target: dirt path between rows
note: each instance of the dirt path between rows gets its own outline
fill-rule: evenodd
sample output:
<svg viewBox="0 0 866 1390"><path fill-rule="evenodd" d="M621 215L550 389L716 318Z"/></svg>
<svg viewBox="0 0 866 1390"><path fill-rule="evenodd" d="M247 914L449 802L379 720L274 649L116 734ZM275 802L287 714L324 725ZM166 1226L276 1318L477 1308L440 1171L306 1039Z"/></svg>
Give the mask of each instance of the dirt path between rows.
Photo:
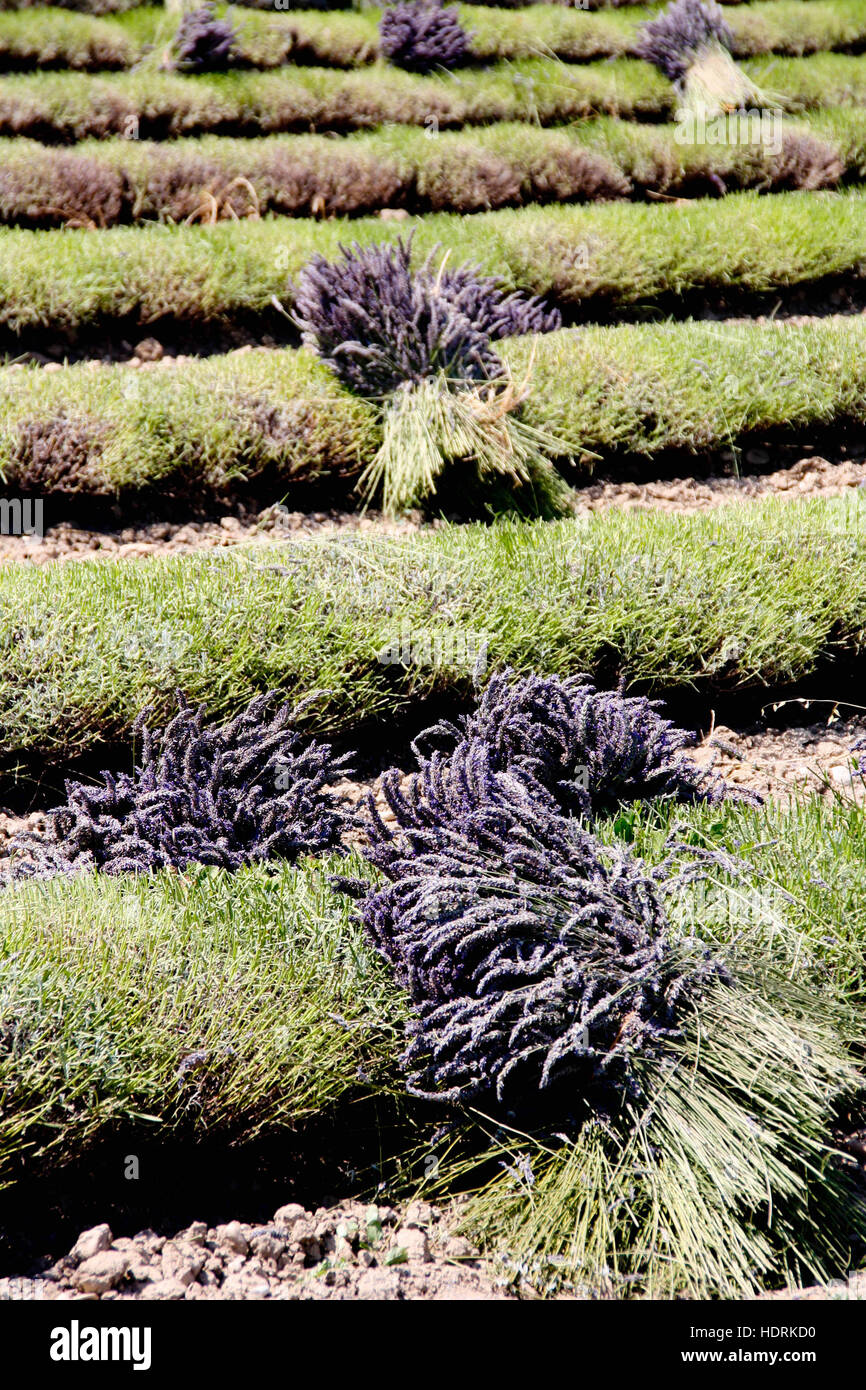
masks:
<svg viewBox="0 0 866 1390"><path fill-rule="evenodd" d="M385 520L381 514L338 511L298 512L278 504L254 513L239 503L234 511L211 519L176 522L159 521L104 529L87 528L64 521L48 528L43 536L0 536L0 564L15 562L34 563L100 557L132 559L147 556L223 548L255 540L275 542L350 533L365 536L403 536L438 525L424 522L418 512L398 521ZM615 509L687 514L709 510L726 503L746 503L772 495L792 499L838 496L866 486L866 462L843 459L834 462L820 456L808 454L791 465L772 472L651 479L645 482L597 480L575 490L575 511L578 516ZM764 450L750 451L759 463L764 461Z"/></svg>

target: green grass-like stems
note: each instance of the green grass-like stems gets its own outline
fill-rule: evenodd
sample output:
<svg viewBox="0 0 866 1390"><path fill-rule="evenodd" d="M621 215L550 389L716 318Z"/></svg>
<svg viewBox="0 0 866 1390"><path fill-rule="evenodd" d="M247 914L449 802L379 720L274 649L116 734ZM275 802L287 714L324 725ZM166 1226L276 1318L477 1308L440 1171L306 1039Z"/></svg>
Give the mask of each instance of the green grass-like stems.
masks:
<svg viewBox="0 0 866 1390"><path fill-rule="evenodd" d="M395 123L444 129L507 120L553 125L604 113L634 118L671 118L679 105L672 85L647 63L625 58L568 66L556 59L525 59L455 75L419 77L379 63L356 71L300 66L273 72L241 72L195 76L144 70L97 76L71 72L18 73L5 76L0 93L0 134L26 134L65 142L112 136L164 139L199 133L260 134L297 131L348 131ZM784 106L792 111L866 104L866 75L860 57L823 52L801 58L768 57L744 60L741 67L759 87L784 95Z"/></svg>
<svg viewBox="0 0 866 1390"><path fill-rule="evenodd" d="M204 500L226 496L244 482L272 500L291 500L298 486L316 482L334 500L359 507L359 474L371 464L383 441L380 411L347 391L306 350L282 349L212 357L148 371L78 363L47 374L38 365L0 371L0 473L9 492L123 497L158 489L161 501L172 495ZM502 344L501 356L515 380L528 383L518 419L545 437L536 442L568 478L579 479L597 455L629 454L646 457L649 477L654 456L668 449L695 451L743 446L760 431L866 422L866 325L859 316L793 325L687 323L581 328ZM50 443L51 463L44 463L43 451Z"/></svg>
<svg viewBox="0 0 866 1390"><path fill-rule="evenodd" d="M115 19L98 18L51 8L0 13L0 66L68 67L83 71L130 67L144 61L156 65L175 33L178 18L163 8L138 7ZM633 54L641 24L658 13L658 7L629 7L604 13L540 4L503 13L476 5L458 6L462 25L472 34L471 54L477 62L545 56L574 63ZM379 54L378 27L382 10L367 7L361 13L324 13L299 9L287 14L247 14L239 25L232 60L242 66L267 68L306 61L349 68L373 62ZM850 47L866 40L866 0L760 0L740 6L730 17L736 56L745 57L774 52L797 55ZM229 6L219 5L216 12L221 18L229 13Z"/></svg>
<svg viewBox="0 0 866 1390"><path fill-rule="evenodd" d="M823 1006L782 979L753 981L711 991L686 1021L684 1042L671 1046L662 1065L643 1058L635 1065L648 1094L644 1104L626 1105L603 1124L590 1119L572 1142L547 1143L507 1135L493 1146L511 1162L471 1199L463 1224L488 1250L503 1254L513 1273L546 1292L569 1287L591 1295L707 1298L752 1296L763 1286L826 1280L849 1264L853 1239L866 1236L866 1207L831 1151L830 1130L838 1108L863 1087L848 1050ZM518 1155L533 1162L533 1187L515 1177Z"/></svg>
<svg viewBox="0 0 866 1390"><path fill-rule="evenodd" d="M309 863L268 873L254 868L232 875L207 869L150 877L91 877L12 886L0 893L0 958L4 979L0 1032L0 1186L78 1158L117 1127L134 1126L152 1134L219 1135L238 1143L269 1131L290 1130L353 1096L392 1084L403 1004L351 918L351 902L326 887L327 864Z"/></svg>
<svg viewBox="0 0 866 1390"><path fill-rule="evenodd" d="M607 685L621 672L630 683L657 691L700 686L706 691L789 684L836 660L862 655L866 630L866 540L861 501L766 502L689 517L618 513L561 522L448 527L399 540L310 541L219 553L39 566L9 565L0 570L0 724L3 730L2 770L8 780L20 758L59 762L129 739L132 722L143 707L154 706L154 721L170 716L177 687L194 701L205 700L214 718L239 710L253 694L273 687L302 694L324 691L311 718L321 733L344 732L405 714L425 696L468 702L472 679L462 639L471 633L477 650L486 642L488 666L563 673L602 671ZM382 652L409 632L417 658L404 664L383 663Z"/></svg>
<svg viewBox="0 0 866 1390"><path fill-rule="evenodd" d="M360 477L357 489L367 501L379 500L386 515L395 516L409 508L433 502L440 479L450 463L461 472L461 488L470 493L482 493L488 484L503 491L517 509L528 515L551 517L569 513L569 489L552 466L551 457L568 449L568 443L527 424L518 414L533 367L530 361L523 386L510 377L470 388L463 382L451 382L442 375L399 389L382 405L382 443Z"/></svg>
<svg viewBox="0 0 866 1390"><path fill-rule="evenodd" d="M733 289L758 293L785 286L805 285L831 275L859 276L866 261L866 196L860 189L840 194L782 194L763 200L755 193L735 194L718 202L509 209L467 217L440 214L401 224L403 232L415 229L412 252L418 261L438 244L450 250L453 264L474 262L509 286L548 296L564 305L597 303L601 311L696 290ZM21 334L28 328L72 328L107 319L130 318L145 326L165 317L192 322L225 321L235 315L271 312L274 295L290 308L291 281L315 251L336 258L341 244L351 240L365 244L393 240L398 233L376 217L351 222L276 219L210 227L152 226L108 229L97 235L85 230L33 232L15 228L0 228L0 323Z"/></svg>

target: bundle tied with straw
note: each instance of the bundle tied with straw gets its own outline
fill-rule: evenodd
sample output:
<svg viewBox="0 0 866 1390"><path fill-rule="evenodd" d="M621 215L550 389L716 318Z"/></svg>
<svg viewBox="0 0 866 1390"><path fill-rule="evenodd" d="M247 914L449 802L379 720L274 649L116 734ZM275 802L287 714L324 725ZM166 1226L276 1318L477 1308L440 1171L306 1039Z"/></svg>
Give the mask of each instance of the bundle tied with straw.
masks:
<svg viewBox="0 0 866 1390"><path fill-rule="evenodd" d="M391 244L342 248L341 258L332 263L317 255L302 271L296 291L294 316L305 342L347 387L380 406L383 442L360 479L359 489L368 501L378 495L385 511L392 514L430 499L448 463L461 461L472 466L472 474L462 480L470 487L494 479L505 485L518 509L554 516L568 509L568 490L550 463L550 455L570 453L570 446L528 425L517 413L529 390L531 365L523 382L515 382L492 346L494 341L508 336L550 331L560 326L559 314L520 292L507 294L471 266L449 268L446 253L435 267L435 250L416 271L411 268L411 238Z"/></svg>
<svg viewBox="0 0 866 1390"><path fill-rule="evenodd" d="M658 68L675 86L683 111L709 119L728 113L770 105L768 98L735 63L732 56L733 36L720 8L713 0L673 0L663 14L642 26L635 53Z"/></svg>
<svg viewBox="0 0 866 1390"><path fill-rule="evenodd" d="M400 787L396 771L385 779L388 821L367 801L367 855L388 881L361 900L367 934L408 995L413 1012L403 1059L410 1092L452 1107L432 1193L470 1187L463 1226L488 1252L502 1255L512 1275L537 1289L701 1297L750 1295L771 1282L826 1277L844 1268L854 1238L866 1236L865 1206L831 1138L835 1118L864 1084L852 1058L857 1023L766 952L766 942L743 934L723 947L697 912L676 930L666 909L709 873L741 878L748 868L725 853L669 842L665 856L652 868L621 844L603 845L596 816L640 796L717 802L729 789L694 770L680 752L687 739L644 701L598 692L582 681L506 674L493 679L477 710L459 725L439 724L416 742L420 770ZM573 778L579 764L590 769L586 787Z"/></svg>

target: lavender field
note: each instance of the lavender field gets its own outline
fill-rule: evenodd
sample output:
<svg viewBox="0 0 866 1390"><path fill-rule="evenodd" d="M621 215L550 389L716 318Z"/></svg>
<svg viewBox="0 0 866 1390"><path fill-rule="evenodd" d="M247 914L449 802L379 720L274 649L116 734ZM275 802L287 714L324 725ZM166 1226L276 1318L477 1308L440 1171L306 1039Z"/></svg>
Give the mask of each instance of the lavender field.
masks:
<svg viewBox="0 0 866 1390"><path fill-rule="evenodd" d="M0 1302L140 1303L366 1301L778 1302L862 1297L866 1252L866 707L862 698L866 631L866 0L763 0L457 5L440 0L221 3L79 0L50 4L0 3Z"/></svg>

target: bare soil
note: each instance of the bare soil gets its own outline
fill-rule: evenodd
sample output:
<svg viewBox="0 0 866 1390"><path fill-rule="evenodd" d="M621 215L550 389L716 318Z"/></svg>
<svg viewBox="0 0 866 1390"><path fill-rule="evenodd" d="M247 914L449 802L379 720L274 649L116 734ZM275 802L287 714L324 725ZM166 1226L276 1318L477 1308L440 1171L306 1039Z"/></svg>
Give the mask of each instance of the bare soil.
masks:
<svg viewBox="0 0 866 1390"><path fill-rule="evenodd" d="M227 547L255 540L275 542L348 533L363 535L404 535L441 524L425 521L417 511L395 522L376 512L361 513L336 510L310 512L292 511L278 504L255 512L239 502L231 513L196 520L143 522L136 525L93 528L62 521L46 529L44 536L0 536L0 564L15 562L35 563L104 557L133 559L145 556ZM746 503L767 496L794 498L836 496L866 486L866 462L844 459L835 463L821 456L806 455L790 465L771 472L654 478L645 482L598 479L575 490L575 512L579 515L616 509L686 514L705 511L725 503Z"/></svg>
<svg viewBox="0 0 866 1390"><path fill-rule="evenodd" d="M82 1233L69 1253L38 1274L0 1278L0 1300L41 1299L82 1301L179 1300L493 1300L515 1297L505 1278L484 1261L467 1240L450 1232L457 1210L444 1211L419 1201L403 1208L367 1206L352 1200L310 1211L295 1202L277 1209L272 1222L260 1227L235 1221L211 1228L199 1221L169 1238L146 1229L129 1238L115 1238L105 1223Z"/></svg>

